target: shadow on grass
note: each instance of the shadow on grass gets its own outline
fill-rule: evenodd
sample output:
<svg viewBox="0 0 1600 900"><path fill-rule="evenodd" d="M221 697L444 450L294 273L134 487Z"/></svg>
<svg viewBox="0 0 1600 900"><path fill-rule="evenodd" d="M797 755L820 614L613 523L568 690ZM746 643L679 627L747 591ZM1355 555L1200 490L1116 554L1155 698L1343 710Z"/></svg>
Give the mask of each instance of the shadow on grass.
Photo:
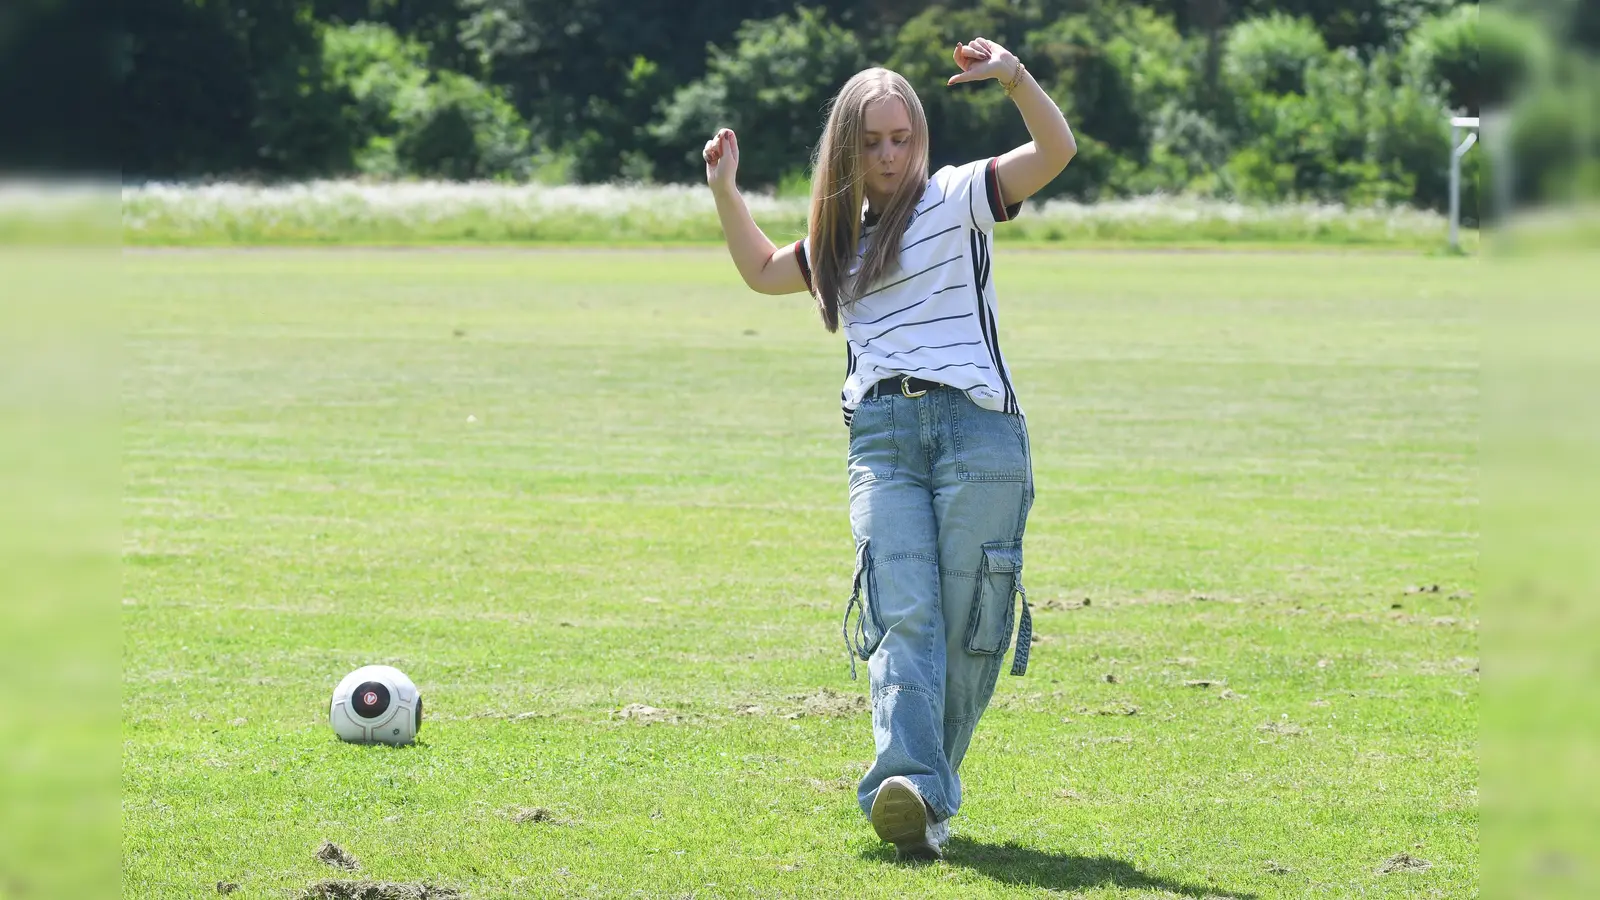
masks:
<svg viewBox="0 0 1600 900"><path fill-rule="evenodd" d="M1043 852L1013 843L986 844L955 836L946 844L945 865L970 869L1005 884L1036 887L1057 891L1071 891L1107 886L1137 890L1156 890L1182 896L1200 898L1233 898L1237 900L1256 900L1256 894L1235 892L1219 888L1187 884L1143 873L1131 864L1111 857L1095 857ZM874 848L863 856L890 862L895 860L894 849L885 845Z"/></svg>

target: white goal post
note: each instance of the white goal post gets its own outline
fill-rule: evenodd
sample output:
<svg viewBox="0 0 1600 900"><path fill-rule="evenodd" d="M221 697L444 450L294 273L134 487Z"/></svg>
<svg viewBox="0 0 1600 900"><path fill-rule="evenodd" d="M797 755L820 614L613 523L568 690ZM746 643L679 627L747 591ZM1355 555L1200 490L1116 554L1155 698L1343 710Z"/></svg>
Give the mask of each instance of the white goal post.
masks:
<svg viewBox="0 0 1600 900"><path fill-rule="evenodd" d="M1460 201L1460 180L1461 160L1465 154L1478 141L1479 117L1452 117L1450 121L1452 151L1449 174L1449 242L1452 249L1459 249ZM1470 130L1465 139L1458 142L1459 131L1464 128Z"/></svg>

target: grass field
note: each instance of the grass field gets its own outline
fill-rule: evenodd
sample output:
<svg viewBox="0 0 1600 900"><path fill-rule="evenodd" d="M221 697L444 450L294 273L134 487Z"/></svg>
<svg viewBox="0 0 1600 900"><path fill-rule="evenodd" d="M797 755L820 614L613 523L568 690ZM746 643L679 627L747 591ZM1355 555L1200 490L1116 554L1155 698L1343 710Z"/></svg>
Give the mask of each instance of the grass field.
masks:
<svg viewBox="0 0 1600 900"><path fill-rule="evenodd" d="M864 681L851 682L839 628L853 561L845 504L845 435L835 400L845 361L802 295L774 299L746 293L723 252L131 251L125 258L122 795L124 897L196 897L236 883L235 897L287 897L347 879L454 888L473 898L612 897L1468 897L1478 894L1478 327L1471 262L1398 256L1066 253L1000 250L1001 337L1031 423L1038 492L1026 552L1037 639L1026 678L1004 676L963 771L967 795L947 862L899 866L857 811L852 790L872 751ZM372 661L398 664L422 686L427 713L419 745L399 750L340 745L326 725L327 694L345 671ZM326 840L360 859L351 873L316 858Z"/></svg>

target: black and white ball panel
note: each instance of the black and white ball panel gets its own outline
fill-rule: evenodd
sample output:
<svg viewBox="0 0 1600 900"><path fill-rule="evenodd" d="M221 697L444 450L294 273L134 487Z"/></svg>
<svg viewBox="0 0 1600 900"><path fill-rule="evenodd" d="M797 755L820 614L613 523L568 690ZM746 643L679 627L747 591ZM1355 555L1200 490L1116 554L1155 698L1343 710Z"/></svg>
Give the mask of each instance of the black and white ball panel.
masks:
<svg viewBox="0 0 1600 900"><path fill-rule="evenodd" d="M392 701L388 685L375 681L367 681L357 686L352 693L351 702L352 711L358 716L364 719L373 719L381 717L390 707Z"/></svg>

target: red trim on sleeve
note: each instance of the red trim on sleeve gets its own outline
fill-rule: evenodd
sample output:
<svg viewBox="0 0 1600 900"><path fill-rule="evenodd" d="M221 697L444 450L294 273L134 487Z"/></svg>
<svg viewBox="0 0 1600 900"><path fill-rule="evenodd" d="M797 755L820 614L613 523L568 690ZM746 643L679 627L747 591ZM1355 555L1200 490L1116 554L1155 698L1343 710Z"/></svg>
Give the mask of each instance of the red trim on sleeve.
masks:
<svg viewBox="0 0 1600 900"><path fill-rule="evenodd" d="M804 239L795 241L796 258L808 291L814 293L811 268L807 259Z"/></svg>
<svg viewBox="0 0 1600 900"><path fill-rule="evenodd" d="M998 223L1008 221L1007 211L1004 205L998 178L998 158L996 157L990 160L986 170L986 184L989 203L994 220Z"/></svg>

